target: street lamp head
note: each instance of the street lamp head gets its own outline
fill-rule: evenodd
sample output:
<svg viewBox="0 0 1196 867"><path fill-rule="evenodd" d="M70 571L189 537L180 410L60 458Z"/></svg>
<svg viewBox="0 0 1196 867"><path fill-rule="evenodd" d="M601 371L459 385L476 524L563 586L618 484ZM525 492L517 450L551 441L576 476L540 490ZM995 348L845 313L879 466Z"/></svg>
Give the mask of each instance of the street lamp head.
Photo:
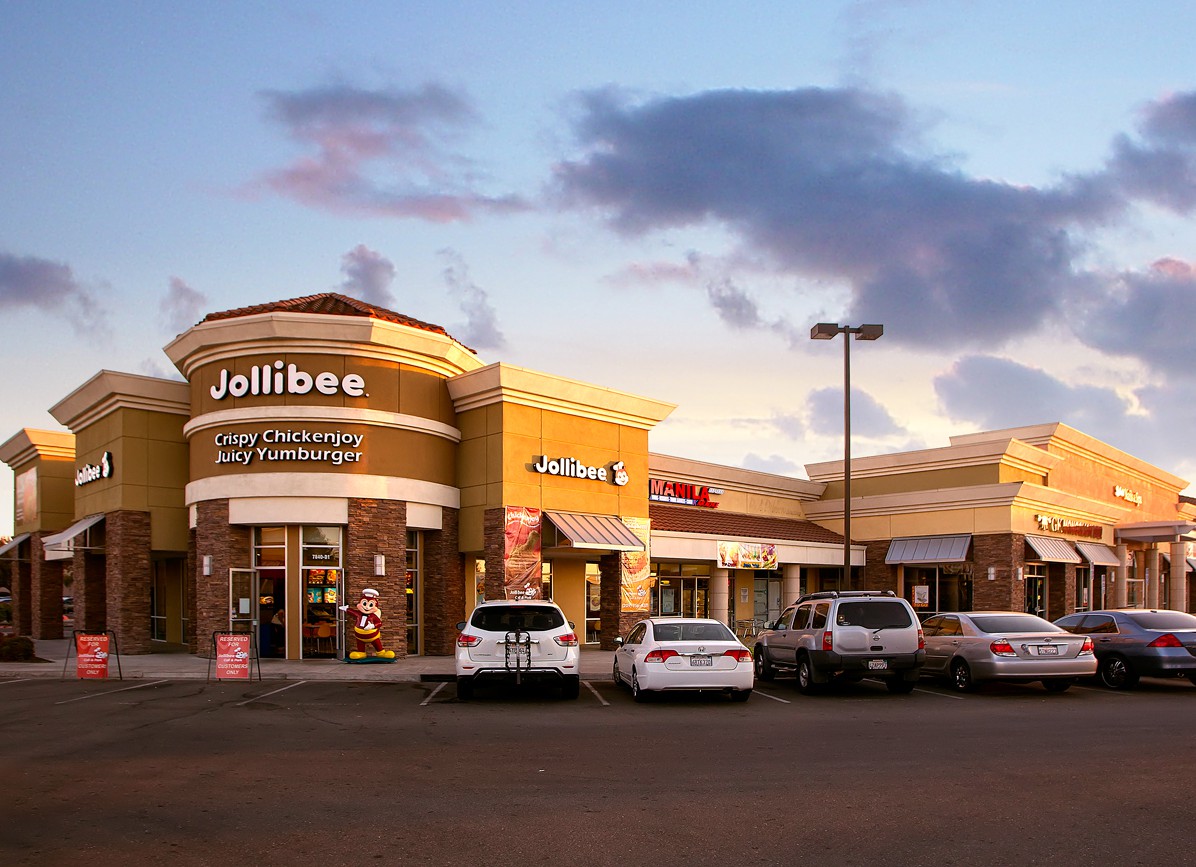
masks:
<svg viewBox="0 0 1196 867"><path fill-rule="evenodd" d="M832 339L843 330L837 323L818 323L812 327L810 335L811 339L818 340L828 340Z"/></svg>
<svg viewBox="0 0 1196 867"><path fill-rule="evenodd" d="M863 324L856 330L857 340L875 340L881 337L883 333L883 325L879 324Z"/></svg>

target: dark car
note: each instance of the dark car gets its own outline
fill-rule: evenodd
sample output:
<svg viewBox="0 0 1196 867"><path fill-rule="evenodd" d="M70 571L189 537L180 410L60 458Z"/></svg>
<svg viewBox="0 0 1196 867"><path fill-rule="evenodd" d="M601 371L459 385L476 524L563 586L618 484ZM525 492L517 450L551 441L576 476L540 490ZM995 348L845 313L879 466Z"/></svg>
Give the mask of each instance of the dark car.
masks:
<svg viewBox="0 0 1196 867"><path fill-rule="evenodd" d="M1055 623L1070 633L1091 636L1098 665L1097 675L1103 685L1112 689L1128 689L1136 685L1140 677L1186 677L1196 686L1196 616L1180 611L1149 609L1120 609L1076 613L1059 619Z"/></svg>

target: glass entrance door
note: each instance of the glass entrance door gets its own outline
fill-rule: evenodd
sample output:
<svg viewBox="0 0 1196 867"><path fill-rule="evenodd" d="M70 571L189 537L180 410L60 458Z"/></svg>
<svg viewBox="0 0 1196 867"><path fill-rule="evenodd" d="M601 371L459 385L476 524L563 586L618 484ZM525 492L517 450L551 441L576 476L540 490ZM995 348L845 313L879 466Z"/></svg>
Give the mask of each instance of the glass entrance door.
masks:
<svg viewBox="0 0 1196 867"><path fill-rule="evenodd" d="M257 575L255 570L234 568L229 571L230 607L229 631L255 633L259 618Z"/></svg>

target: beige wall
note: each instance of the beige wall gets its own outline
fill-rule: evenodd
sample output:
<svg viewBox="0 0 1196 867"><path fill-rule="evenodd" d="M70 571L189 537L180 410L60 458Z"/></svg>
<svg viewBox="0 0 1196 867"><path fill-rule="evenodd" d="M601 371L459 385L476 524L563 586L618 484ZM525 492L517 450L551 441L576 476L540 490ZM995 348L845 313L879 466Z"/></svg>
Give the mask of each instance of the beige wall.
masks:
<svg viewBox="0 0 1196 867"><path fill-rule="evenodd" d="M14 474L14 534L42 532L56 532L66 528L74 519L75 437L72 433L25 428L0 445L0 459L12 469ZM25 503L17 503L18 494L26 493Z"/></svg>

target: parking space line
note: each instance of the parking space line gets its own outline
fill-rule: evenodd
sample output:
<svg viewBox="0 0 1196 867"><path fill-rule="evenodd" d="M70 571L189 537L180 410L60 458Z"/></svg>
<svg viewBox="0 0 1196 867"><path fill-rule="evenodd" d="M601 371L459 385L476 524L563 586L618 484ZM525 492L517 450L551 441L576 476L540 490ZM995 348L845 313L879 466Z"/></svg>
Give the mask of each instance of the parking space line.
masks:
<svg viewBox="0 0 1196 867"><path fill-rule="evenodd" d="M427 706L446 685L446 682L440 682L432 692L421 702L420 707Z"/></svg>
<svg viewBox="0 0 1196 867"><path fill-rule="evenodd" d="M767 698L777 702L789 704L791 701L770 694L755 688L754 694Z"/></svg>
<svg viewBox="0 0 1196 867"><path fill-rule="evenodd" d="M153 682L135 685L99 693L94 693L66 700L55 702L56 705L60 705L97 697L158 685L171 682L168 680L162 680Z"/></svg>
<svg viewBox="0 0 1196 867"><path fill-rule="evenodd" d="M299 681L288 685L256 697L237 703L236 706L243 706L253 702L282 692L306 683L308 681Z"/></svg>
<svg viewBox="0 0 1196 867"><path fill-rule="evenodd" d="M0 685L6 685L4 684L14 683L29 682L36 679L34 678L24 678L22 679L13 680L7 681L0 681Z"/></svg>
<svg viewBox="0 0 1196 867"><path fill-rule="evenodd" d="M587 681L581 682L587 687L600 702L604 706L609 706L609 702L605 700L591 683Z"/></svg>
<svg viewBox="0 0 1196 867"><path fill-rule="evenodd" d="M929 690L918 687L913 690L919 693L953 699L956 700L967 700L965 696L956 695Z"/></svg>

